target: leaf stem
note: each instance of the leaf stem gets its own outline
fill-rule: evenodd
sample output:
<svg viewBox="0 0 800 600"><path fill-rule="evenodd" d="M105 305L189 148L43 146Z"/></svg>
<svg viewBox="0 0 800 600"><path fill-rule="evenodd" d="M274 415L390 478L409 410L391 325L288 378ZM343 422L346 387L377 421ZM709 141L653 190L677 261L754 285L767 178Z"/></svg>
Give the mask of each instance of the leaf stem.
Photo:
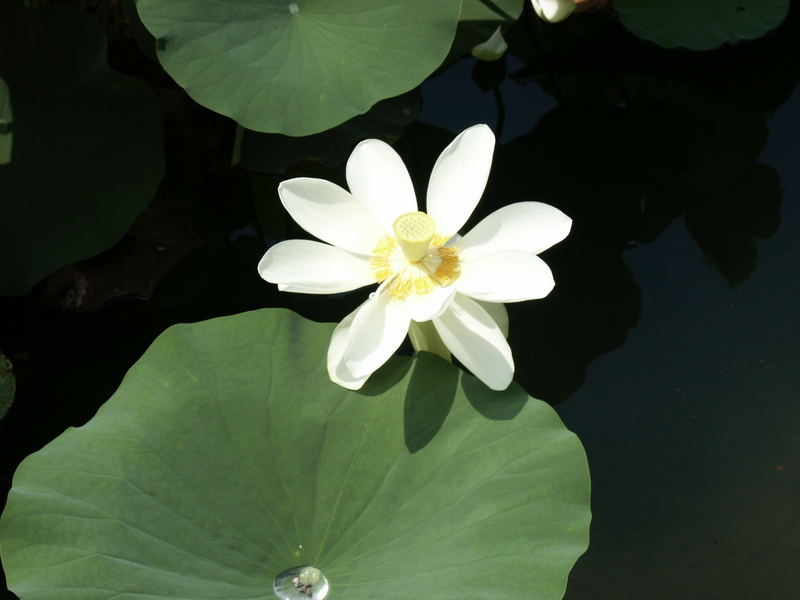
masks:
<svg viewBox="0 0 800 600"><path fill-rule="evenodd" d="M500 16L507 21L511 22L516 21L510 14L506 12L491 0L480 0L482 4Z"/></svg>

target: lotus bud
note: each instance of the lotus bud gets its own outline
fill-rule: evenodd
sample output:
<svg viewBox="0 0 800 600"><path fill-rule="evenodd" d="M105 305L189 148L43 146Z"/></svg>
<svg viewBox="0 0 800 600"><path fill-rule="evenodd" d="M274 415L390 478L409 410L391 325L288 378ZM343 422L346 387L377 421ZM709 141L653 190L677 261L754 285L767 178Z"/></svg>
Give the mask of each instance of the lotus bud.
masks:
<svg viewBox="0 0 800 600"><path fill-rule="evenodd" d="M531 0L535 13L543 20L552 23L563 21L572 14L576 6L573 0Z"/></svg>
<svg viewBox="0 0 800 600"><path fill-rule="evenodd" d="M483 61L494 61L502 57L508 47L508 45L502 35L500 25L487 40L474 46L471 52L474 57Z"/></svg>

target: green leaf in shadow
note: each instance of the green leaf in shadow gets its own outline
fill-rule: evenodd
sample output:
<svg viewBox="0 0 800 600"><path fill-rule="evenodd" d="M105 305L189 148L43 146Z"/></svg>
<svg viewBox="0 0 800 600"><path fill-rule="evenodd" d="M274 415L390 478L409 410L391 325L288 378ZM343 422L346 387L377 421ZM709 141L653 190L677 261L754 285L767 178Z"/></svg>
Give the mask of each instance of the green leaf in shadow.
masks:
<svg viewBox="0 0 800 600"><path fill-rule="evenodd" d="M722 45L759 37L780 25L789 12L790 0L704 0L700 2L693 0L671 0L667 3L660 0L614 0L614 7L623 25L637 36L669 48L683 47L695 50L709 50Z"/></svg>
<svg viewBox="0 0 800 600"><path fill-rule="evenodd" d="M14 111L14 146L9 162L0 166L0 253L4 258L0 272L0 294L23 294L57 267L98 254L116 243L154 196L164 170L161 125L158 106L152 92L140 82L111 70L106 63L106 38L98 23L77 6L61 4L33 10L7 3L0 8L0 75L7 84Z"/></svg>

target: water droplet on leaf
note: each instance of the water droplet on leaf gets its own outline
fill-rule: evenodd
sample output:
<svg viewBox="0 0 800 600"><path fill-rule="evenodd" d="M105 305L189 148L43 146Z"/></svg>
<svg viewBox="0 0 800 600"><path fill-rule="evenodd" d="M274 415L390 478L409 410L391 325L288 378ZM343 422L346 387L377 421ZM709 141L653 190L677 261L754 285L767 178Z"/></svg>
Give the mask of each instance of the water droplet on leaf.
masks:
<svg viewBox="0 0 800 600"><path fill-rule="evenodd" d="M322 600L328 596L330 588L327 578L316 568L309 566L298 566L284 571L275 578L273 588L276 596L281 600Z"/></svg>

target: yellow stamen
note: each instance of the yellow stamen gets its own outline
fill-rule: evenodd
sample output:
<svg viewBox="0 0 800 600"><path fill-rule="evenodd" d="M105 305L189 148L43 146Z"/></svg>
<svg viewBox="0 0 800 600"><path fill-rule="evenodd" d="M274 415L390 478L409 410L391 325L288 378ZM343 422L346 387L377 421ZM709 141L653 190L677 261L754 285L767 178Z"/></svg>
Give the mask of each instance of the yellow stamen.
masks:
<svg viewBox="0 0 800 600"><path fill-rule="evenodd" d="M431 242L435 234L435 223L431 217L422 212L413 212L402 215L395 220L393 226L396 239L407 259L411 262L417 262L423 259L426 255Z"/></svg>
<svg viewBox="0 0 800 600"><path fill-rule="evenodd" d="M450 238L440 234L436 234L432 240L431 245L438 247L444 246L445 243L449 241Z"/></svg>
<svg viewBox="0 0 800 600"><path fill-rule="evenodd" d="M432 292L437 288L451 285L458 279L461 270L458 248L439 246L448 239L441 236L435 236L431 247L427 249L426 254L421 260L411 263L406 255L400 254L397 241L387 236L375 246L370 262L370 266L378 283L386 282L386 290L393 300L404 300L412 295L424 295Z"/></svg>
<svg viewBox="0 0 800 600"><path fill-rule="evenodd" d="M373 251L373 256L370 262L370 266L374 273L377 282L381 282L395 273L391 263L391 257L397 245L395 240L386 235L376 246Z"/></svg>
<svg viewBox="0 0 800 600"><path fill-rule="evenodd" d="M441 260L439 265L435 272L431 274L431 278L442 287L446 287L452 284L460 276L460 262L457 248L449 247L443 247L436 249Z"/></svg>

